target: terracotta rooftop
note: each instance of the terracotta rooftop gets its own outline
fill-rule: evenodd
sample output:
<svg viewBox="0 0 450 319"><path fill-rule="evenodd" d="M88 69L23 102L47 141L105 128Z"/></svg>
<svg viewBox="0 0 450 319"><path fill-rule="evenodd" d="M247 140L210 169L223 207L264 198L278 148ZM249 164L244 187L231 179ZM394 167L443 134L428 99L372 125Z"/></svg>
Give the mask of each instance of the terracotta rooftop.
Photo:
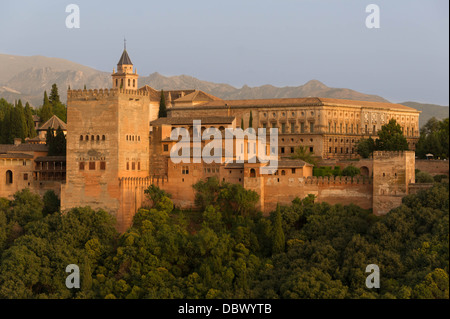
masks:
<svg viewBox="0 0 450 319"><path fill-rule="evenodd" d="M194 120L200 120L202 124L230 124L234 121L235 117L168 117L164 118L160 118L149 123L152 125L160 125L164 124L169 125L183 125L190 124L192 125Z"/></svg>
<svg viewBox="0 0 450 319"><path fill-rule="evenodd" d="M38 131L42 131L45 130L45 131L49 128L58 129L60 126L62 130L67 130L67 126L65 122L64 122L55 115L52 116L52 117L39 128L38 127Z"/></svg>
<svg viewBox="0 0 450 319"><path fill-rule="evenodd" d="M2 153L4 154L0 154L0 158L7 158L24 159L32 159L33 157L33 155L21 153Z"/></svg>
<svg viewBox="0 0 450 319"><path fill-rule="evenodd" d="M280 159L282 160L278 160L278 168L294 168L299 167L310 166L312 167L313 165L306 162L302 160L296 159Z"/></svg>
<svg viewBox="0 0 450 319"><path fill-rule="evenodd" d="M195 91L191 93L177 99L173 102L181 102L200 101L218 101L222 100L222 99L199 90L195 90Z"/></svg>
<svg viewBox="0 0 450 319"><path fill-rule="evenodd" d="M197 108L201 108L218 107L222 108L231 107L286 107L298 106L351 106L364 107L388 109L394 109L415 112L420 112L415 109L399 104L380 102L359 101L353 100L339 99L312 97L306 98L291 98L269 99L233 100L216 100L197 106Z"/></svg>
<svg viewBox="0 0 450 319"><path fill-rule="evenodd" d="M32 151L41 152L47 152L49 147L45 144L21 144L17 145L9 144L0 144L0 153L16 152L20 153L21 152L34 152Z"/></svg>

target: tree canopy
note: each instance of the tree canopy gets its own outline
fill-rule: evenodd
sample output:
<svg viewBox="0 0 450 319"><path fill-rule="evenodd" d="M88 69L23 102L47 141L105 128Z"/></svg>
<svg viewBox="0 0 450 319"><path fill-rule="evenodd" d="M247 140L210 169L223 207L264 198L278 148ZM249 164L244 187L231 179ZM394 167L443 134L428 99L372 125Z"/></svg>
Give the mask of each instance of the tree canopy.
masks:
<svg viewBox="0 0 450 319"><path fill-rule="evenodd" d="M113 217L107 212L86 207L74 208L63 214L54 209L55 201L52 193L42 199L28 190L19 191L12 200L0 199L0 298L175 298L182 299L205 298L281 298L286 299L297 298L369 298L376 299L449 298L449 183L437 183L431 188L403 198L402 205L381 218L355 205L344 206L316 203L313 195L293 200L291 205L278 206L268 217L261 214L227 213L229 207L221 206L220 192L228 187L214 181L206 182L212 188L214 195L201 201L208 206L198 212L175 209L169 197L155 187L150 191L159 205L139 209L134 216L132 226L122 234L117 234ZM70 263L80 266L81 289L69 289L65 288L66 268ZM368 264L378 264L381 272L381 288L368 289L365 284L366 276L365 269Z"/></svg>

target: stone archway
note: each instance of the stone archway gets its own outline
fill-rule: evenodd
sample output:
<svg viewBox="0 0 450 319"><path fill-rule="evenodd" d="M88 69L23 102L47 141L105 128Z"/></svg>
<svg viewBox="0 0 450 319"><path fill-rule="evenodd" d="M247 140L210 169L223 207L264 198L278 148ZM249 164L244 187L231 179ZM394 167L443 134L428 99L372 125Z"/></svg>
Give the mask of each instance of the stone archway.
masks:
<svg viewBox="0 0 450 319"><path fill-rule="evenodd" d="M367 166L363 166L361 167L360 168L360 174L363 176L369 176L369 168Z"/></svg>

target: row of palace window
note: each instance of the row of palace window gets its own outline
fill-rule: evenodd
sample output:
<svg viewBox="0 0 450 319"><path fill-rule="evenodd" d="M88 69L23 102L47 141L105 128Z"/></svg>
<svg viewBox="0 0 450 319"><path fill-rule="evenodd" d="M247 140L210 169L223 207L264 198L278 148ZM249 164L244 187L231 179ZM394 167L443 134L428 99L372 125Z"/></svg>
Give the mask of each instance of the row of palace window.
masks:
<svg viewBox="0 0 450 319"><path fill-rule="evenodd" d="M276 118L277 116L276 112L273 112L272 115L273 118ZM304 110L303 112L302 110L299 114L302 116L306 115L305 114ZM309 111L310 116L314 116L314 111ZM291 112L291 116L295 117L296 115L296 113L295 112ZM287 113L283 112L281 114L282 117L286 116L286 114ZM267 113L263 113L263 117L265 118L267 117Z"/></svg>
<svg viewBox="0 0 450 319"><path fill-rule="evenodd" d="M289 153L289 150L291 154L295 153L295 148L293 147L280 147L280 152L281 154L285 154ZM314 152L314 147L310 146L309 148L309 152L312 153ZM267 153L266 155L268 155Z"/></svg>
<svg viewBox="0 0 450 319"><path fill-rule="evenodd" d="M344 154L344 148L342 147L340 148L336 147L334 148L334 152L332 152L333 150L333 148L331 147L329 147L329 153L334 153L337 154L337 153ZM350 150L348 147L346 148L345 149L345 154L349 154ZM354 154L354 148L351 148L351 154ZM341 150L340 151L340 152L337 151Z"/></svg>
<svg viewBox="0 0 450 319"><path fill-rule="evenodd" d="M140 136L128 135L126 135L126 140L129 141L140 141Z"/></svg>
<svg viewBox="0 0 450 319"><path fill-rule="evenodd" d="M91 140L92 141L100 141L100 138L103 141L107 140L105 135L103 135L100 137L100 135L90 135L92 136L87 135L83 136L84 135L80 135L80 141L87 141Z"/></svg>
<svg viewBox="0 0 450 319"><path fill-rule="evenodd" d="M129 161L128 163L127 161L126 166L126 170L130 170L131 167L131 170L136 170L137 167L137 170L141 170L141 166L140 162L131 162L131 166Z"/></svg>
<svg viewBox="0 0 450 319"><path fill-rule="evenodd" d="M354 124L350 124L350 126L346 122L345 127L345 132L344 129L343 123L340 123L339 128L339 132L338 129L336 121L333 126L331 122L329 122L328 128L328 132L333 133L340 133L353 134L355 133L354 128L355 128ZM358 134L359 130L359 124L356 124L356 134ZM376 127L374 124L374 133L376 128ZM366 126L366 132L367 130L367 124Z"/></svg>
<svg viewBox="0 0 450 319"><path fill-rule="evenodd" d="M96 162L92 162L94 161L90 162L79 162L79 170L96 170L97 166ZM100 163L99 161L99 166L98 166L100 170L106 170L106 162L101 161ZM88 168L86 167L87 165L88 167Z"/></svg>
<svg viewBox="0 0 450 319"><path fill-rule="evenodd" d="M280 126L281 132L282 133L288 133L288 129L287 128L286 123L281 123L281 128ZM306 130L306 127L304 122L301 122L300 125L300 133L307 133ZM290 122L289 133L296 133L295 127L295 123L291 123ZM313 122L309 122L309 133L314 133L314 126L315 126ZM275 122L272 123L272 128L277 128L277 123ZM262 123L262 127L265 128L267 128L267 123Z"/></svg>

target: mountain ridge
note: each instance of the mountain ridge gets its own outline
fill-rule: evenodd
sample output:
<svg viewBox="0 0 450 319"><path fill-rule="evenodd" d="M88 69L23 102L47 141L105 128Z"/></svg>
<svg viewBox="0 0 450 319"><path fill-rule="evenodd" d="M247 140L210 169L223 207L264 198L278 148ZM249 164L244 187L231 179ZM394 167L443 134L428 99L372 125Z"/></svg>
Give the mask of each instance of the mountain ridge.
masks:
<svg viewBox="0 0 450 319"><path fill-rule="evenodd" d="M82 89L85 84L87 88L111 88L111 73L101 71L67 60L59 58L53 58L37 55L28 57L0 54L0 96L11 102L19 99L30 102L32 106L39 107L42 103L44 89L48 94L54 82L58 85L61 100L66 102L67 96L66 90L69 86L73 89ZM303 85L279 87L269 84L253 87L247 85L237 88L229 84L204 81L188 75L164 76L157 71L148 75L139 77L139 86L148 85L158 90L193 89L201 90L220 98L229 100L242 99L292 98L301 97L317 97L382 102L390 102L379 95L362 93L348 88L333 88L316 79L310 80ZM420 125L433 116L442 119L446 114L448 118L448 107L432 104L427 104L408 101L400 104L406 105L422 111Z"/></svg>

